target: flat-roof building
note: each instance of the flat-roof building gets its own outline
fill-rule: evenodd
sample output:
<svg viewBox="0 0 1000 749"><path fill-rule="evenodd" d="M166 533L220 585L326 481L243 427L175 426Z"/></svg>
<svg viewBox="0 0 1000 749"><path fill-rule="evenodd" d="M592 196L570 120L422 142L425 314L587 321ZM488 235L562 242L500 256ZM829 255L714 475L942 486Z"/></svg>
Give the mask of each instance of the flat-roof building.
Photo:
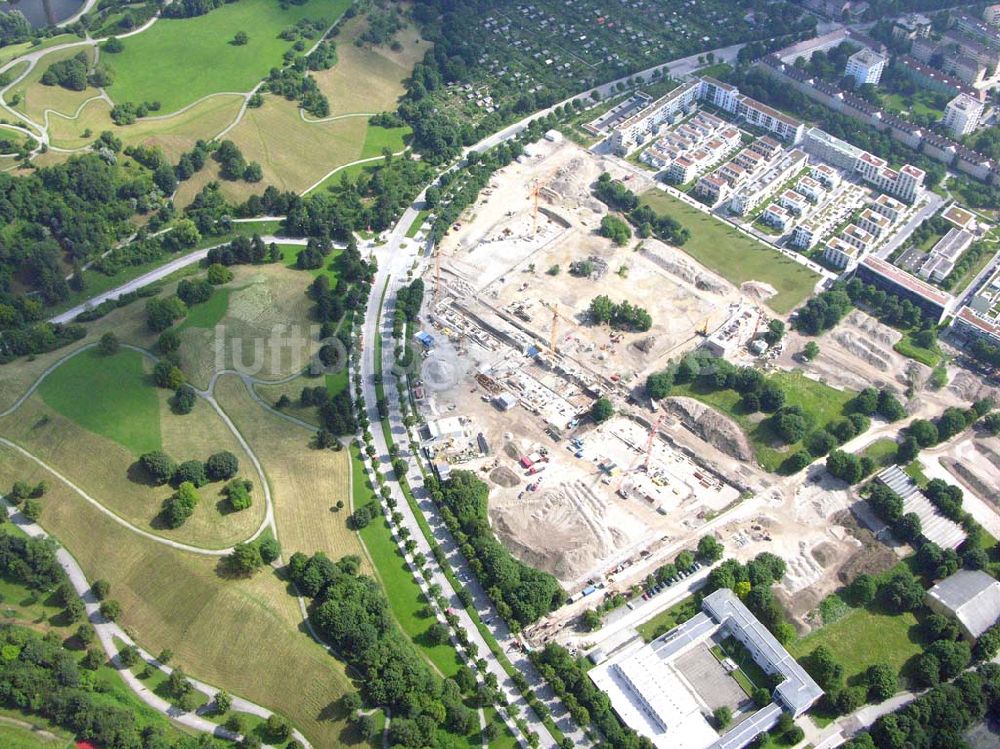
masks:
<svg viewBox="0 0 1000 749"><path fill-rule="evenodd" d="M943 126L950 131L954 138L959 139L975 130L978 124L984 109L984 105L981 101L965 94L960 93L951 100L946 106Z"/></svg>
<svg viewBox="0 0 1000 749"><path fill-rule="evenodd" d="M780 205L772 203L762 212L761 217L764 223L776 229L784 231L793 218L792 213L788 210Z"/></svg>
<svg viewBox="0 0 1000 749"><path fill-rule="evenodd" d="M1000 620L1000 581L983 571L963 569L937 583L926 592L927 606L937 613L953 617L957 620L964 638L973 642Z"/></svg>
<svg viewBox="0 0 1000 749"><path fill-rule="evenodd" d="M854 267L861 253L859 249L839 237L833 237L827 243L823 250L823 256L826 261L835 267L842 269L848 269Z"/></svg>
<svg viewBox="0 0 1000 749"><path fill-rule="evenodd" d="M859 279L910 301L918 307L937 324L946 314L954 301L951 295L921 280L884 260L869 255L860 262L856 272Z"/></svg>
<svg viewBox="0 0 1000 749"><path fill-rule="evenodd" d="M845 75L854 78L858 87L867 84L877 85L885 68L887 62L887 58L865 47L849 56L845 70Z"/></svg>
<svg viewBox="0 0 1000 749"><path fill-rule="evenodd" d="M657 749L740 749L776 724L784 711L795 717L802 715L822 697L823 692L817 684L730 589L722 588L703 598L701 612L648 644L637 643L626 647L594 666L588 673L595 685L607 694L615 711L624 723L650 740ZM778 682L772 693L773 701L719 737L708 721L710 712L697 692L698 684L691 684L674 664L711 639L722 639L728 636L735 638L745 646L756 664Z"/></svg>

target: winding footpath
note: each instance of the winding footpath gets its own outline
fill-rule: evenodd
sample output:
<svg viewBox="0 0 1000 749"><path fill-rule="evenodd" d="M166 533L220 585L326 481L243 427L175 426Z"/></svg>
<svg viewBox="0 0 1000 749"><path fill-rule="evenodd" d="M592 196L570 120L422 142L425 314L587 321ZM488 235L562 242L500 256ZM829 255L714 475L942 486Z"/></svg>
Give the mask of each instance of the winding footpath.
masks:
<svg viewBox="0 0 1000 749"><path fill-rule="evenodd" d="M181 725L194 730L230 740L238 740L241 736L203 717L211 708L211 701L219 690L199 681L188 678L194 689L209 698L209 705L194 713L181 710L149 690L131 670L124 668L119 659L115 639L128 645L136 645L133 639L116 623L105 618L100 612L100 603L94 594L81 567L75 559L63 546L56 550L57 560L65 571L72 585L85 604L87 619L92 624L104 651L127 685L144 703ZM44 539L50 537L41 527L30 520L4 499L0 498L9 516L15 525L33 538ZM231 711L251 714L266 719L273 714L270 710L237 696L233 696ZM170 675L174 669L159 662L148 652L139 648L142 659L151 667ZM297 729L293 729L293 737L305 747L311 749L311 744Z"/></svg>

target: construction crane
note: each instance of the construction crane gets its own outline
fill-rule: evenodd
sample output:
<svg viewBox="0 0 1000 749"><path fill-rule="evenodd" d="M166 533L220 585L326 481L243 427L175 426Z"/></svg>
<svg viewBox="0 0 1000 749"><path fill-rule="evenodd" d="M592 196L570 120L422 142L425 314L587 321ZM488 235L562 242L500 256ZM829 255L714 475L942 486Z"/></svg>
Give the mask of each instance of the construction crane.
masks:
<svg viewBox="0 0 1000 749"><path fill-rule="evenodd" d="M441 252L440 245L435 250L434 257L435 255L435 282L433 296L433 301L436 305L439 299L441 279L441 257L440 259Z"/></svg>
<svg viewBox="0 0 1000 749"><path fill-rule="evenodd" d="M539 199L539 195L541 187L539 180L536 179L533 183L531 193L533 202L532 223L532 237L537 234Z"/></svg>
<svg viewBox="0 0 1000 749"><path fill-rule="evenodd" d="M655 422L649 432L645 452L644 471L648 474L655 437L666 415L662 413Z"/></svg>
<svg viewBox="0 0 1000 749"><path fill-rule="evenodd" d="M551 309L553 314L552 318L549 347L553 354L558 353L557 345L558 327L558 323L560 318L575 325L575 321L563 315L559 312L557 303L550 303L543 300L543 304L547 306Z"/></svg>

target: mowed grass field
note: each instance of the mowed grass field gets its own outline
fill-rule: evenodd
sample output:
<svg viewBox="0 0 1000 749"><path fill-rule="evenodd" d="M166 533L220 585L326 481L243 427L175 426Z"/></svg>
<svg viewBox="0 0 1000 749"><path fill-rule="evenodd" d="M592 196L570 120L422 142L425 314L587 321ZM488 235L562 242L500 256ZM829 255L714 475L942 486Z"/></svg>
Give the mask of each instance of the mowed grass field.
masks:
<svg viewBox="0 0 1000 749"><path fill-rule="evenodd" d="M421 38L418 30L412 25L408 25L396 34L393 40L402 46L398 51L392 51L390 43L376 47L370 45L356 46L355 41L369 27L365 15L358 15L343 24L336 38L338 61L331 69L312 73L318 86L330 101L330 114L371 113L394 110L398 99L405 92L403 82L432 45Z"/></svg>
<svg viewBox="0 0 1000 749"><path fill-rule="evenodd" d="M114 83L106 90L116 102L160 101L163 114L173 112L207 95L220 92L247 92L266 76L270 68L282 65L282 54L293 44L278 37L280 32L302 19L335 21L350 4L349 0L310 0L302 5L290 4L285 8L271 0L242 0L237 3L226 4L204 15L185 19L160 19L151 28L139 35L125 39L123 51L110 57L116 74ZM230 43L238 31L245 31L249 37L248 44L238 46Z"/></svg>
<svg viewBox="0 0 1000 749"><path fill-rule="evenodd" d="M902 671L909 660L923 651L924 643L920 636L918 619L911 611L890 615L861 608L853 608L842 618L790 644L787 649L797 660L807 656L822 644L830 648L837 662L843 665L847 684L852 685L859 683L865 670L876 663L888 663L898 672Z"/></svg>
<svg viewBox="0 0 1000 749"><path fill-rule="evenodd" d="M150 381L150 364L148 359L135 350L123 349L113 356L102 356L94 347L63 363L43 380L38 391L46 405L90 431L115 441L136 455L161 448L159 399Z"/></svg>
<svg viewBox="0 0 1000 749"><path fill-rule="evenodd" d="M73 115L84 101L100 94L98 90L89 86L83 91L73 91L57 85L48 86L41 83L41 79L46 71L52 64L73 58L82 52L86 54L89 64L93 64L94 54L92 47L81 46L55 51L41 57L32 71L21 81L13 87L12 92L21 95L21 101L16 108L39 124L43 124L43 112L49 109L69 115ZM4 99L10 100L9 93Z"/></svg>
<svg viewBox="0 0 1000 749"><path fill-rule="evenodd" d="M7 486L18 477L32 482L46 478L50 484L41 523L74 555L89 579L107 578L111 585L111 596L122 604L121 625L136 633L140 645L154 653L169 647L174 653L173 665L182 667L190 675L266 706L287 716L318 747L364 746L350 727L344 722L334 704L344 693L354 689L343 665L305 634L296 599L288 593L287 585L269 568L250 578L226 579L218 574L218 559L179 551L140 537L120 526L9 449L0 447L0 485Z"/></svg>
<svg viewBox="0 0 1000 749"><path fill-rule="evenodd" d="M247 538L261 525L265 510L261 481L247 455L223 421L206 401L199 398L192 413L182 416L173 414L168 405L169 392L144 383L143 387L153 396L154 411L145 413L147 420L156 420L159 446L176 460L205 459L214 452L227 449L240 460L240 475L254 481L253 507L240 512L230 512L221 495L222 483L211 483L199 488L201 500L191 517L178 529L163 528L157 519L163 503L172 493L170 486L150 487L135 463L139 453L110 437L91 430L75 420L76 416L88 420L92 415L77 408L64 413L51 406L37 393L22 404L15 412L0 420L0 433L58 471L108 509L137 527L177 541L207 548L224 548ZM92 412L114 411L117 391L111 386L101 391L95 384L81 400ZM88 357L89 349L69 360L52 373L51 378L82 357ZM134 382L123 377L117 390L127 392ZM139 417L119 414L125 424ZM83 371L78 380L85 381L89 372ZM59 480L50 474L47 479L51 484Z"/></svg>
<svg viewBox="0 0 1000 749"><path fill-rule="evenodd" d="M0 718L0 745L7 749L62 749L74 746L74 742L70 739L42 735L30 729L4 722Z"/></svg>
<svg viewBox="0 0 1000 749"><path fill-rule="evenodd" d="M778 293L766 300L766 304L778 314L787 314L812 294L820 277L794 260L739 232L735 228L708 214L685 203L661 190L654 188L642 194L641 201L658 212L669 215L691 231L691 238L680 248L697 261L737 286L747 281L755 281L770 284Z"/></svg>
<svg viewBox="0 0 1000 749"><path fill-rule="evenodd" d="M278 379L301 371L318 348L318 324L309 317L312 304L306 293L310 277L302 272L285 268L279 262L255 266L233 266L234 278L228 286L228 296L217 291L219 298L192 308L192 324L181 324L180 331L183 368L193 385L204 389L217 369L237 369L262 379ZM224 313L219 317L224 302Z"/></svg>
<svg viewBox="0 0 1000 749"><path fill-rule="evenodd" d="M237 118L243 99L241 95L221 94L199 102L190 108L163 118L146 118L124 127L115 126L110 119L110 106L105 100L95 100L87 103L76 119L49 114L49 132L53 145L64 148L78 148L93 142L102 130L112 130L127 145L139 144L160 147L172 162L178 161L181 154L190 150L199 139L207 140L215 137ZM88 129L92 132L88 138L82 134Z"/></svg>
<svg viewBox="0 0 1000 749"><path fill-rule="evenodd" d="M221 406L235 423L261 461L271 488L279 539L287 557L296 551L311 555L321 550L334 560L347 555L358 555L366 572L370 574L371 569L357 534L347 527L347 519L352 510L350 490L350 463L347 451L316 450L307 446L314 433L309 429L294 425L265 409L252 399L241 380L233 375L225 375L216 384L216 396ZM344 508L336 510L337 500L344 502Z"/></svg>

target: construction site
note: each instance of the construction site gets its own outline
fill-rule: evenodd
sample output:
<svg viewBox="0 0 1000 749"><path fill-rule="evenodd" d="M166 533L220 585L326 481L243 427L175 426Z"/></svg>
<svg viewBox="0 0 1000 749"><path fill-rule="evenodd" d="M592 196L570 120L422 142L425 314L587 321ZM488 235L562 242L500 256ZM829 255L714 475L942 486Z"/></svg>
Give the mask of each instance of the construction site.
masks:
<svg viewBox="0 0 1000 749"><path fill-rule="evenodd" d="M784 346L763 353L754 346L770 320L758 301L665 242L634 238L620 247L597 232L608 208L591 194L598 176L606 171L639 195L654 184L613 157L597 155L556 138L531 145L519 160L502 169L437 247L424 280L430 292L421 318L423 354L419 406L428 426L424 448L441 475L457 468L475 471L490 484L489 512L495 533L518 558L557 577L570 595L570 603L524 633L535 645L553 638L582 651L597 644L579 626L579 616L617 593L628 591L708 533L723 541L728 555L745 561L766 550L785 558L789 569L779 592L798 624L807 630L809 614L823 598L859 572L887 569L899 556L857 523L850 510L858 498L819 466L784 478L760 469L745 432L734 420L694 399L673 397L652 405L643 390L646 376L701 345L733 362L769 369L804 369L808 376L853 391L874 383L901 392L922 386L930 371L893 351L894 332L858 312L823 342L823 353L813 362L801 361L802 340L790 333ZM590 301L599 294L645 308L653 323L645 332L616 330L590 320ZM939 411L969 394L949 388L930 394L922 408ZM637 599L628 606L627 617L650 617L665 604ZM612 401L616 415L598 425L589 413L600 396Z"/></svg>

